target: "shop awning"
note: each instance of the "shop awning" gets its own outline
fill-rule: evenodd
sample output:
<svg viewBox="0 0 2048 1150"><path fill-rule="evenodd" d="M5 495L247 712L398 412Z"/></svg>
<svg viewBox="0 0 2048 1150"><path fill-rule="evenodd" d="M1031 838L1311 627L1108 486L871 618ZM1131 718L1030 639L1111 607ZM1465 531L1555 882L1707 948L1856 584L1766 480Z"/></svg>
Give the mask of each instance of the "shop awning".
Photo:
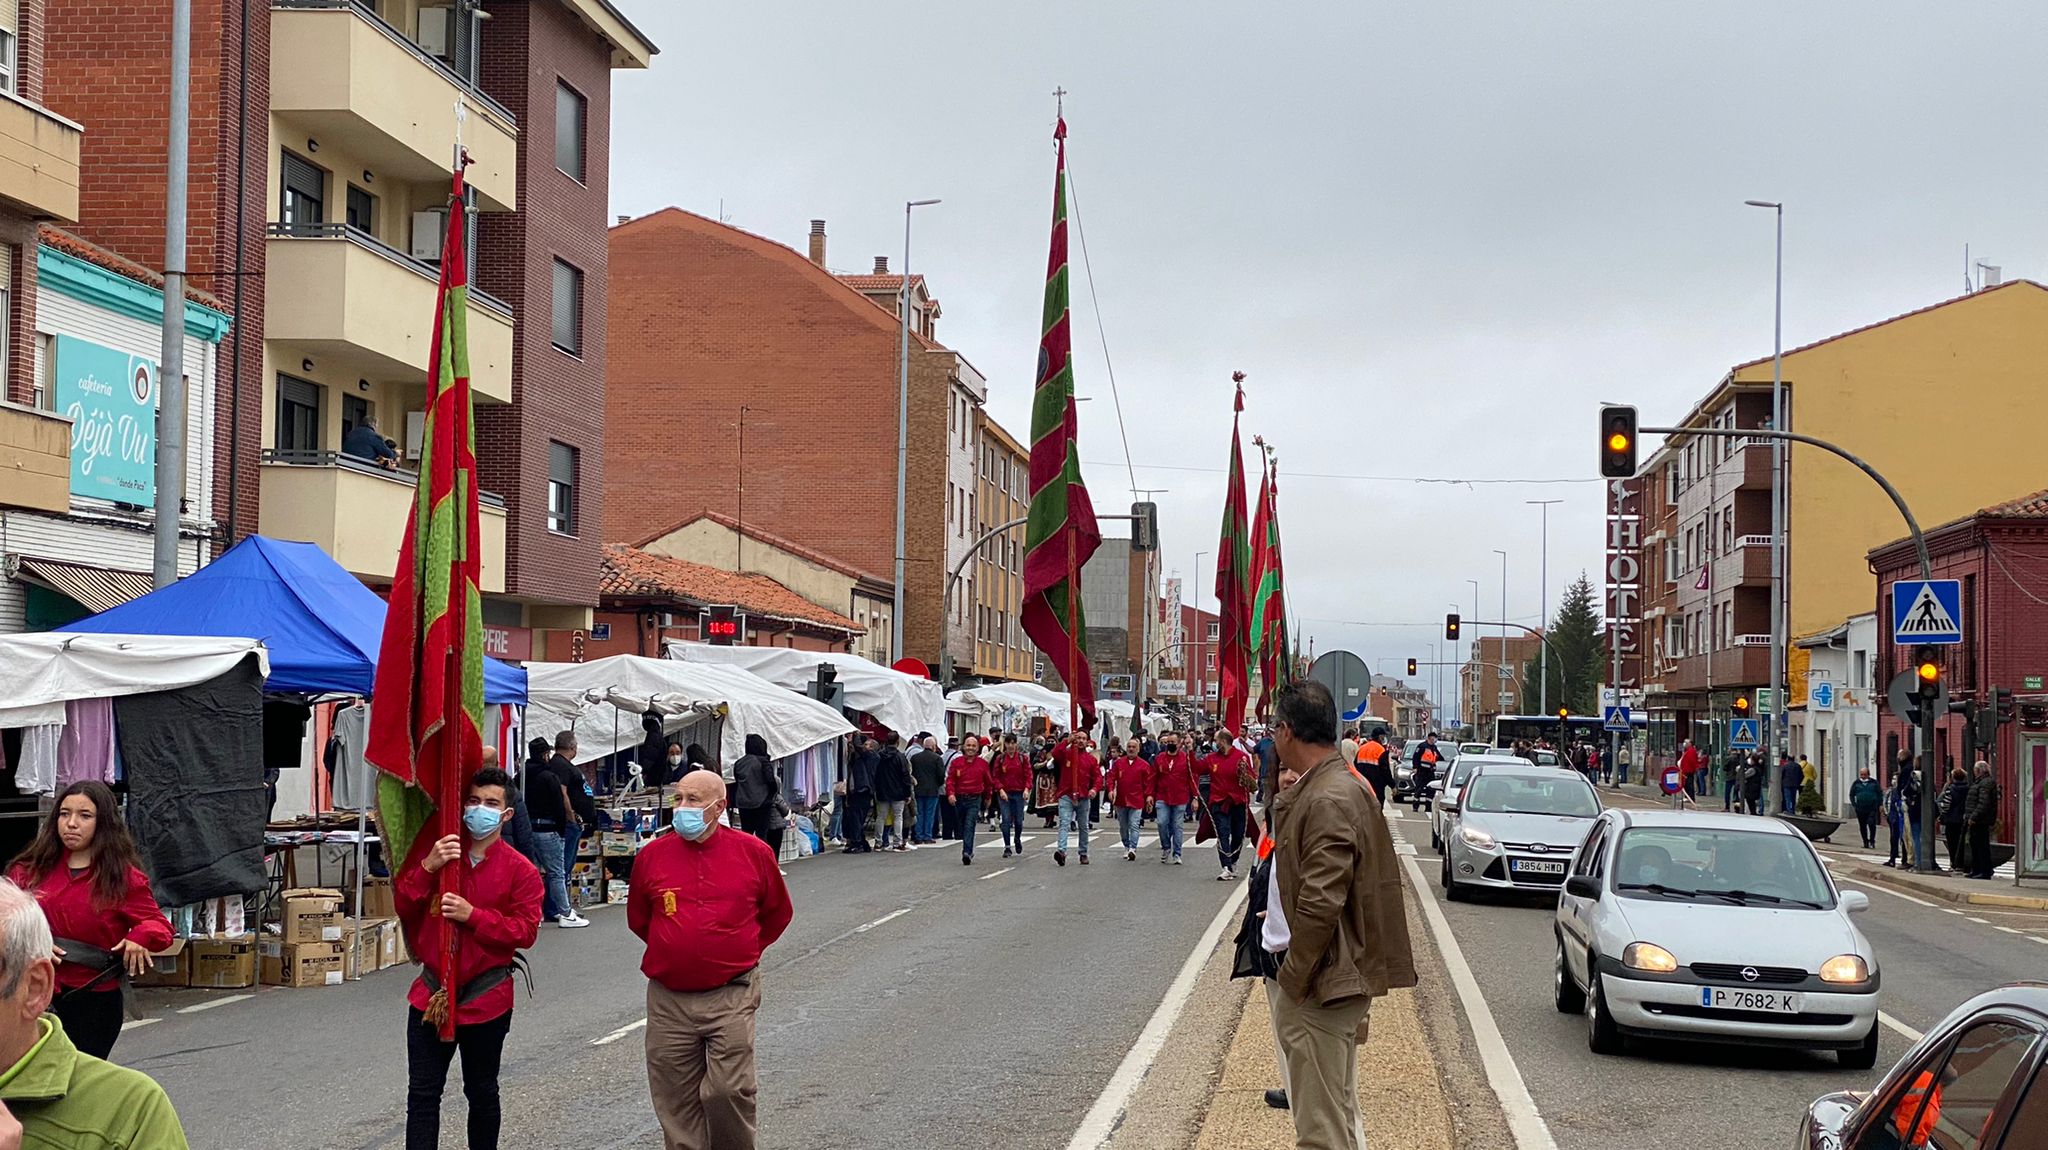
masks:
<svg viewBox="0 0 2048 1150"><path fill-rule="evenodd" d="M14 556L12 565L16 579L43 587L68 597L95 613L123 605L154 590L151 573L110 569L28 556Z"/></svg>

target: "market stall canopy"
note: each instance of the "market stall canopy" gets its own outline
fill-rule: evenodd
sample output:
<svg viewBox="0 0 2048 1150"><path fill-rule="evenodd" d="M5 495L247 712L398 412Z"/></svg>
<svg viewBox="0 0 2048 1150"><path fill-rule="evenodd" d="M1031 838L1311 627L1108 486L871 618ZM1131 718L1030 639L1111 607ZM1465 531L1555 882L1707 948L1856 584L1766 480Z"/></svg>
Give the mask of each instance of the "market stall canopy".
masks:
<svg viewBox="0 0 2048 1150"><path fill-rule="evenodd" d="M785 689L801 692L816 679L818 667L828 664L834 668L845 706L865 712L890 729L909 737L920 732L939 733L945 731L945 697L937 682L900 672L853 654L751 646L720 646L671 640L666 647L667 657L684 662L737 667Z"/></svg>
<svg viewBox="0 0 2048 1150"><path fill-rule="evenodd" d="M1133 733L1133 724L1137 710L1133 703L1098 699L1096 704L1099 717L1100 734L1111 735L1120 739L1130 737ZM1172 728L1171 718L1156 712L1147 712L1143 725L1147 732L1156 735ZM1113 731L1110 724L1113 719L1114 725Z"/></svg>
<svg viewBox="0 0 2048 1150"><path fill-rule="evenodd" d="M728 765L743 755L746 734L762 735L772 757L782 758L855 731L853 727L831 707L734 667L624 654L581 663L535 663L528 666L529 704L526 723L529 736L549 738L574 724L580 763L634 748L642 739L641 715L651 709L664 716L664 727L672 731L688 725L696 716L726 713L720 739L721 760Z"/></svg>
<svg viewBox="0 0 2048 1150"><path fill-rule="evenodd" d="M250 536L192 574L130 602L67 625L64 632L134 635L243 637L261 640L269 652L270 666L265 688L270 693L371 695L386 610L385 602L314 544ZM526 703L526 672L486 656L484 690L486 703Z"/></svg>
<svg viewBox="0 0 2048 1150"><path fill-rule="evenodd" d="M261 643L247 638L180 637L159 635L34 633L0 636L0 728L64 723L66 702L177 690L214 680L253 656L261 673L270 672L269 656Z"/></svg>
<svg viewBox="0 0 2048 1150"><path fill-rule="evenodd" d="M1063 725L1068 720L1070 704L1069 696L1030 682L1009 682L988 684L954 691L947 695L949 709L995 715L1013 711L1050 718Z"/></svg>

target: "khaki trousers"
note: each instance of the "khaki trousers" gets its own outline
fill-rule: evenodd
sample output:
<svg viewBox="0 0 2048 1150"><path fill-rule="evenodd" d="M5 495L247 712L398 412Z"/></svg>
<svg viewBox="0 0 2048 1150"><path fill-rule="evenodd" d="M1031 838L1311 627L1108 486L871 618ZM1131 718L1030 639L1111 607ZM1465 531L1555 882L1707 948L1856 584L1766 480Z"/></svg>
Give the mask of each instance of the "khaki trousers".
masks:
<svg viewBox="0 0 2048 1150"><path fill-rule="evenodd" d="M761 996L760 973L757 969L745 981L697 993L675 992L650 979L647 995L646 1054L652 1104L662 1130L665 1150L752 1150L755 1144L757 1082L754 1051L755 1019Z"/></svg>
<svg viewBox="0 0 2048 1150"><path fill-rule="evenodd" d="M1285 1044L1280 1040L1279 1023L1280 1000L1285 997L1285 993L1274 978L1262 979L1269 1007L1269 1022L1274 1038L1277 1064L1283 1091L1288 1090L1289 1076Z"/></svg>
<svg viewBox="0 0 2048 1150"><path fill-rule="evenodd" d="M1362 995L1328 1008L1300 1003L1274 983L1271 999L1276 1033L1285 1063L1291 1115L1295 1124L1297 1150L1365 1150L1366 1145L1358 1099L1357 1039L1367 1019L1370 1000Z"/></svg>

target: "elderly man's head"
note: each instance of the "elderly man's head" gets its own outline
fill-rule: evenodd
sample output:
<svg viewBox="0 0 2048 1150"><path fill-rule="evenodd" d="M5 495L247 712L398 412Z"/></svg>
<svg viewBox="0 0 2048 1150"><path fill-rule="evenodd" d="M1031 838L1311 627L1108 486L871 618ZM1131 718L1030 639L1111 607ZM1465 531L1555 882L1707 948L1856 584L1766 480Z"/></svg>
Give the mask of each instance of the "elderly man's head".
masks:
<svg viewBox="0 0 2048 1150"><path fill-rule="evenodd" d="M48 1009L55 991L55 948L50 926L35 898L12 882L0 878L0 1050L23 1050L33 1039L37 1019Z"/></svg>
<svg viewBox="0 0 2048 1150"><path fill-rule="evenodd" d="M727 807L726 785L720 773L708 770L696 770L686 774L677 782L674 797L673 823L678 833L689 840L701 842L709 838L719 826Z"/></svg>

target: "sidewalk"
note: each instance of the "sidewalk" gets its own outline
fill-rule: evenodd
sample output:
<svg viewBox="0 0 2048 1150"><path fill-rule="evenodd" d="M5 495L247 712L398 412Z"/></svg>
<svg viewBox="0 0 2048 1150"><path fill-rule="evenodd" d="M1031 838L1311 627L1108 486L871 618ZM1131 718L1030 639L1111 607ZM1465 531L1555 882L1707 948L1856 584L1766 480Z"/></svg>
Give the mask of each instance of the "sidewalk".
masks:
<svg viewBox="0 0 2048 1150"><path fill-rule="evenodd" d="M1949 873L1927 874L1884 867L1884 858L1860 846L1854 821L1850 820L1833 837L1842 841L1814 843L1832 870L1843 877L1878 884L1922 897L1952 904L2028 910L2048 910L2048 886L2013 883L2008 862L2000 879L1976 881ZM1657 788L1627 783L1619 789L1599 787L1603 801L1612 802L1617 795L1630 801L1625 806L1666 809L1670 800ZM1701 810L1719 810L1717 799L1712 805L1701 805ZM1943 856L1937 847L1937 859Z"/></svg>

